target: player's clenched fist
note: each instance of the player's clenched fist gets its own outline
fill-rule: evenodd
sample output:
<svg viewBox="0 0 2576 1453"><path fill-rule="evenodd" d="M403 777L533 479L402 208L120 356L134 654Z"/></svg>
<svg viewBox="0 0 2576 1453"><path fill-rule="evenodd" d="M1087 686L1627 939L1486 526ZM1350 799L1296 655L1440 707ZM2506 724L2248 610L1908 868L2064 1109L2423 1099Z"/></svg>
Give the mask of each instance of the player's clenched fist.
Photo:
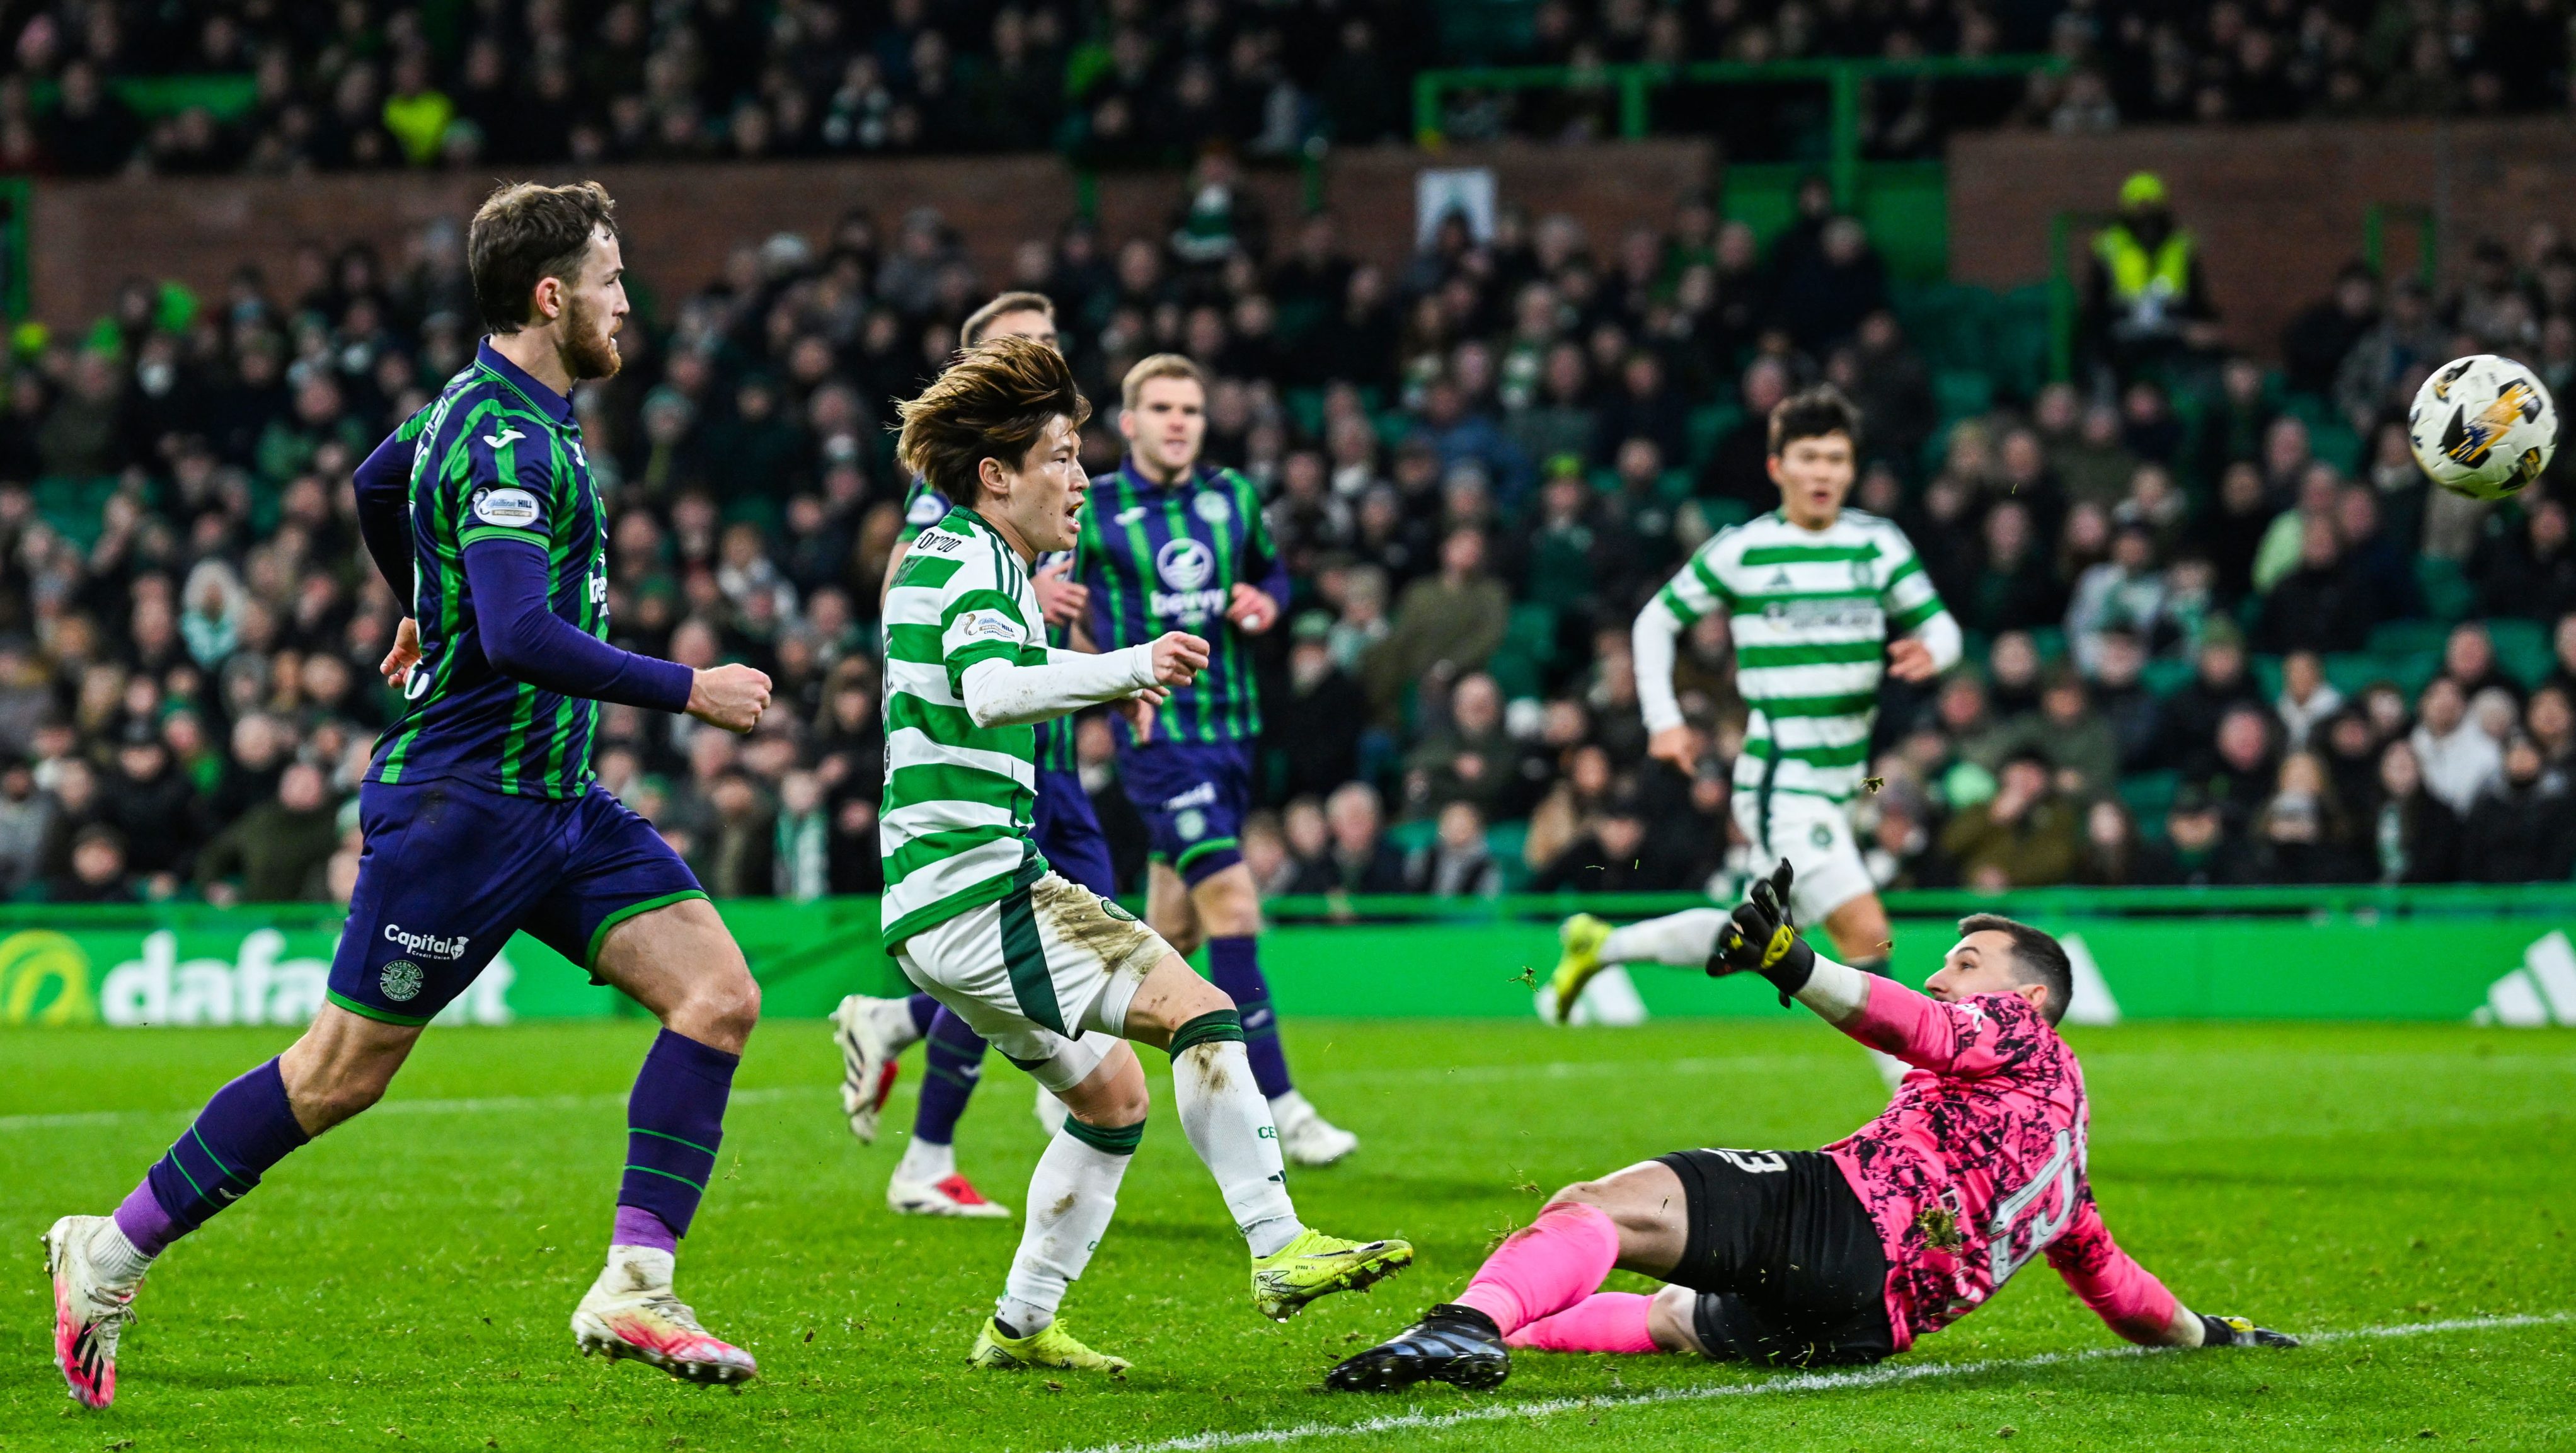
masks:
<svg viewBox="0 0 2576 1453"><path fill-rule="evenodd" d="M746 733L754 727L771 699L772 682L764 673L745 665L731 664L695 671L686 710L689 716L735 733Z"/></svg>
<svg viewBox="0 0 2576 1453"><path fill-rule="evenodd" d="M1209 649L1205 640L1187 633L1169 632L1152 643L1151 658L1154 682L1173 687L1189 685L1197 673L1209 664Z"/></svg>

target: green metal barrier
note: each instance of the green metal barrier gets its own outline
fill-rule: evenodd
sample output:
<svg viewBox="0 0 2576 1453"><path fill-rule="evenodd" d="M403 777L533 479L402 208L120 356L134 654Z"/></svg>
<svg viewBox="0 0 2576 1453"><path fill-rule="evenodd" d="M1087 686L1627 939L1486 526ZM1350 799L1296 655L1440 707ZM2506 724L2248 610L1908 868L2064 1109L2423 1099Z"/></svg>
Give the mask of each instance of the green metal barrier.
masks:
<svg viewBox="0 0 2576 1453"><path fill-rule="evenodd" d="M1930 57L1908 60L1872 59L1790 60L1764 63L1708 62L1683 65L1619 64L1594 67L1514 66L1435 69L1417 73L1414 84L1415 131L1420 145L1435 148L1444 142L1442 97L1459 90L1613 90L1618 97L1619 135L1634 140L1651 130L1650 97L1656 89L1676 85L1744 86L1811 83L1824 85L1829 96L1828 171L1839 206L1854 206L1858 195L1862 91L1867 83L1880 80L1961 79L2063 71L2067 63L2055 56L2030 54L1983 57Z"/></svg>

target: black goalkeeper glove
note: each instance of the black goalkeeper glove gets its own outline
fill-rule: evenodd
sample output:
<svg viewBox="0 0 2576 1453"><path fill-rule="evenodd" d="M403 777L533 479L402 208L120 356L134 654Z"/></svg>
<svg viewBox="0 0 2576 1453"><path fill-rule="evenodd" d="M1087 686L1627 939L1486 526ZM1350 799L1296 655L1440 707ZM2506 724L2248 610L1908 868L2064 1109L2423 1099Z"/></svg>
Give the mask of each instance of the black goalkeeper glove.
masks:
<svg viewBox="0 0 2576 1453"><path fill-rule="evenodd" d="M2289 1348L2301 1345L2296 1337L2257 1326L2248 1318L2200 1314L2204 1332L2203 1347L2256 1347Z"/></svg>
<svg viewBox="0 0 2576 1453"><path fill-rule="evenodd" d="M1811 948L1799 937L1787 903L1794 871L1784 858L1769 878L1755 881L1720 933L1705 970L1713 977L1744 972L1759 973L1774 985L1784 1006L1812 975L1815 957Z"/></svg>

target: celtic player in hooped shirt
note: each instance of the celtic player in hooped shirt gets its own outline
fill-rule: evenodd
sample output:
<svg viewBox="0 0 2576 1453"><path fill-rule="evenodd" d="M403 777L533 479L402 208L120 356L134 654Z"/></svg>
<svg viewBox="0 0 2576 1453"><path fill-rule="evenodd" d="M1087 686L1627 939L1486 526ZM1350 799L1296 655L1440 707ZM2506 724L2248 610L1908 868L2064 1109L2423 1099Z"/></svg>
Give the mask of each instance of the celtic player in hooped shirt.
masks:
<svg viewBox="0 0 2576 1453"><path fill-rule="evenodd" d="M77 1401L103 1407L114 1397L116 1345L144 1271L161 1251L249 1192L291 1151L376 1102L430 1020L469 985L513 932L525 930L651 1009L664 1025L635 1084L608 1263L571 1319L582 1350L642 1360L692 1382L737 1383L755 1375L754 1358L704 1331L672 1291L673 1259L716 1162L729 1086L760 1001L745 962L689 870L653 829L594 784L588 758L597 702L680 711L727 731L749 731L769 701L769 679L743 665L696 671L606 644L605 522L569 397L576 381L614 375L627 305L611 199L597 184L501 187L478 210L467 236L473 291L492 334L436 400L373 453L357 475L360 530L388 584L412 609L383 668L408 705L381 741L358 801L364 842L351 909L314 1025L287 1051L224 1087L112 1217L64 1216L46 1236L56 1304L56 1357Z"/></svg>
<svg viewBox="0 0 2576 1453"><path fill-rule="evenodd" d="M1151 844L1146 917L1184 953L1207 943L1210 977L1240 1006L1261 1090L1269 1098L1288 1159L1304 1165L1330 1164L1355 1149L1357 1137L1325 1120L1294 1087L1258 957L1259 894L1237 838L1250 803L1253 747L1261 728L1255 668L1238 635L1268 631L1286 603L1289 577L1262 518L1258 491L1238 473L1199 462L1205 431L1206 380L1196 364L1179 354L1157 354L1137 362L1123 379L1120 429L1130 448L1118 469L1094 480L1076 560L1076 575L1089 590L1089 637L1103 650L1122 648L1176 626L1211 639L1211 669L1159 713L1153 730L1119 735L1118 772L1122 788L1147 826Z"/></svg>
<svg viewBox="0 0 2576 1453"><path fill-rule="evenodd" d="M1040 555L1072 545L1088 485L1078 465L1079 427L1090 411L1060 353L1031 339L995 338L968 351L918 397L901 405L900 458L960 507L915 539L886 599L887 780L879 833L885 864L884 943L906 975L1059 1097L1069 1110L1031 1177L1023 1237L994 1310L970 1355L978 1368L1054 1367L1119 1372L1127 1363L1082 1345L1056 1317L1061 1300L1105 1234L1149 1105L1143 1071L1127 1039L1169 1052L1182 1132L1215 1178L1250 1251L1255 1308L1282 1320L1318 1296L1373 1284L1411 1261L1403 1241L1345 1242L1303 1227L1288 1196L1271 1109L1253 1083L1236 1006L1133 915L1053 871L1029 837L1036 766L1033 724L1094 704L1117 702L1133 726L1150 731L1152 706L1207 666L1207 643L1177 630L1097 656L1049 646L1030 573Z"/></svg>
<svg viewBox="0 0 2576 1453"><path fill-rule="evenodd" d="M1707 614L1729 620L1739 687L1751 713L1733 776L1732 817L1755 853L1795 865L1801 917L1824 926L1845 960L1872 973L1884 969L1891 928L1854 838L1847 805L1861 791L1882 677L1924 683L1960 660L1963 639L1903 532L1888 520L1843 506L1857 471L1862 420L1838 390L1822 384L1777 404L1768 422L1770 474L1781 492L1781 508L1714 535L1639 613L1632 634L1638 694L1654 756L1687 773L1695 768L1702 744L1684 719L1671 682L1677 636ZM1649 962L1696 967L1705 963L1726 913L1704 907L1617 928L1589 915L1575 915L1560 928L1564 951L1553 982L1555 1011L1566 1017L1590 976L1608 963ZM1878 1065L1892 1088L1903 1067L1882 1055Z"/></svg>
<svg viewBox="0 0 2576 1453"><path fill-rule="evenodd" d="M1855 1133L1818 1151L1683 1149L1559 1191L1529 1226L1502 1241L1455 1302L1433 1307L1417 1325L1333 1368L1326 1381L1339 1390L1392 1391L1426 1379L1488 1389L1507 1377L1513 1352L1694 1352L1710 1358L1776 1365L1869 1363L1892 1355L1983 1305L2021 1268L2042 1257L2116 1334L2134 1343L2177 1347L2298 1345L2245 1319L2195 1314L2113 1241L2085 1173L2089 1107L2078 1061L2057 1031L2073 978L2064 948L2046 933L1990 913L1961 920L1960 938L1921 993L1816 955L1798 936L1789 909L1795 873L1784 861L1726 918L1710 974L1756 973L1853 1038L1896 1057L1909 1068L1887 1109ZM1597 1290L1614 1267L1666 1282L1654 1295Z"/></svg>

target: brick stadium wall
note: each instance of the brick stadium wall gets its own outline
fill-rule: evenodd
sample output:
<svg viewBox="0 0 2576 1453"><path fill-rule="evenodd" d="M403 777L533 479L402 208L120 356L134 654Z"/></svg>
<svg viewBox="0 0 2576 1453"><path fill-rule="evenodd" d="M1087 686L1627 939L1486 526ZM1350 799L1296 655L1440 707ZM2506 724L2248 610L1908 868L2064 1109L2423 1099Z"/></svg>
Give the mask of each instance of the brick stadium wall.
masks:
<svg viewBox="0 0 2576 1453"><path fill-rule="evenodd" d="M33 207L31 284L35 314L56 326L81 325L105 312L125 276L176 277L212 299L238 264L253 261L284 287L290 250L301 242L371 241L398 267L405 238L430 218L467 216L492 183L476 174L39 182ZM964 233L989 284L1006 278L1013 244L1049 232L1076 210L1075 175L1053 155L965 159L933 158L714 166L603 167L595 173L617 195L631 266L665 295L693 289L718 275L730 247L786 228L819 240L848 207L868 206L889 230L911 206L934 204ZM1666 222L1680 193L1710 184L1715 149L1703 141L1654 141L1624 146L1454 148L1435 157L1402 146L1338 152L1325 167L1325 195L1353 252L1387 263L1401 262L1412 246L1414 174L1424 166L1493 166L1505 204L1576 215L1604 250L1631 224ZM1182 195L1178 172L1104 174L1097 199L1107 237L1161 230ZM1292 170L1254 172L1250 184L1264 198L1282 241L1303 206L1303 180Z"/></svg>
<svg viewBox="0 0 2576 1453"><path fill-rule="evenodd" d="M2095 138L2004 132L1958 139L1949 147L1949 246L1955 280L2001 287L2046 278L2051 217L2062 210L2102 212L2112 209L2121 180L2132 171L2150 168L2164 175L2181 218L2200 235L2212 292L2233 342L2266 358L2277 356L2282 329L2296 310L2327 292L2335 269L2362 254L2366 213L2377 203L2430 207L2438 220L2438 257L2449 279L2479 237L2494 236L2517 250L2530 223L2547 219L2576 236L2576 129L2560 118L2469 122L2308 123L2228 129L2149 128ZM2385 262L2395 272L2417 265L2415 224L2391 222Z"/></svg>

